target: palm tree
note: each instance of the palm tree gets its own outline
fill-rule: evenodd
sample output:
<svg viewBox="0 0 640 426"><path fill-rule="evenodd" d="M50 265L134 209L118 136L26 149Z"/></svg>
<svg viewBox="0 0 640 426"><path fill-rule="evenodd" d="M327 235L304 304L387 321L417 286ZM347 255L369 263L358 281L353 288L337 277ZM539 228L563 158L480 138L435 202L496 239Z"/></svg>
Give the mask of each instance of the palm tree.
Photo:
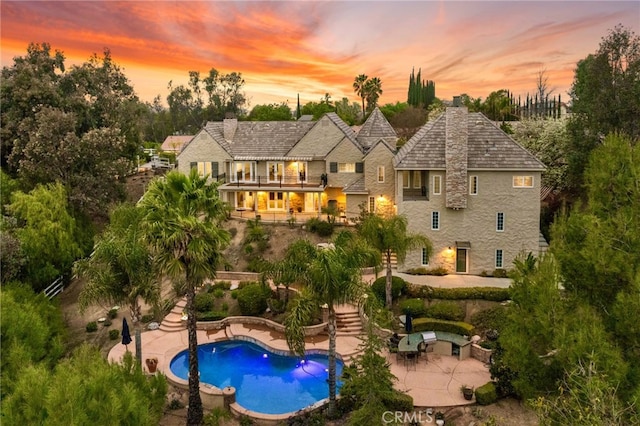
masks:
<svg viewBox="0 0 640 426"><path fill-rule="evenodd" d="M328 360L329 416L335 415L336 393L336 316L335 307L340 304L357 301L365 294L366 288L362 283L360 269L367 262L370 250L358 250L337 246L333 248L321 249L315 248L310 257L304 264L306 272L304 274L306 285L285 321L287 343L292 351L298 355L303 356L305 352L304 331L304 326L308 324L314 312L324 305L328 312L328 329L329 339Z"/></svg>
<svg viewBox="0 0 640 426"><path fill-rule="evenodd" d="M362 107L363 119L365 115L365 98L366 94L365 90L365 86L368 79L368 76L364 74L359 74L361 75L356 76L353 83L353 88L355 92L362 100Z"/></svg>
<svg viewBox="0 0 640 426"><path fill-rule="evenodd" d="M306 263L315 253L316 247L306 240L297 240L290 245L286 250L283 259L269 262L264 273L265 278L270 278L275 285L283 284L286 288L284 306L286 310L289 299L289 287L293 284L302 282L306 269Z"/></svg>
<svg viewBox="0 0 640 426"><path fill-rule="evenodd" d="M230 240L229 233L218 225L226 216L225 206L218 196L217 184L207 185L207 177L200 177L194 168L188 176L176 171L169 172L164 179L157 179L152 182L139 204L144 213L144 237L153 249L154 261L160 272L176 279L184 279L185 283L189 358L189 404L187 418L187 425L201 425L203 418L203 410L199 390L199 373L197 351L196 317L194 307L195 290L204 283L205 279L216 278L216 267L222 263L222 251Z"/></svg>
<svg viewBox="0 0 640 426"><path fill-rule="evenodd" d="M112 305L128 305L132 321L136 325L141 319L140 299L152 304L159 300L160 292L159 285L152 272L152 264L149 249L141 238L140 226L142 218L141 211L134 206L128 205L121 205L111 213L109 225L97 240L91 257L77 261L74 265L74 273L87 279L87 283L79 295L79 304L81 311L96 303L108 303Z"/></svg>
<svg viewBox="0 0 640 426"><path fill-rule="evenodd" d="M387 308L391 308L392 302L392 276L391 259L392 253L395 253L399 263L403 263L406 258L407 252L413 249L422 248L427 250L427 256L430 257L432 250L432 244L428 238L419 234L411 234L407 232L407 218L398 214L387 218L376 215L369 215L358 225L358 232L370 245L381 252L385 258L386 266L386 273L385 304Z"/></svg>
<svg viewBox="0 0 640 426"><path fill-rule="evenodd" d="M383 92L381 86L382 85L381 81L377 76L366 81L364 88L364 92L367 102L367 110L372 111L377 105L378 100L380 96Z"/></svg>

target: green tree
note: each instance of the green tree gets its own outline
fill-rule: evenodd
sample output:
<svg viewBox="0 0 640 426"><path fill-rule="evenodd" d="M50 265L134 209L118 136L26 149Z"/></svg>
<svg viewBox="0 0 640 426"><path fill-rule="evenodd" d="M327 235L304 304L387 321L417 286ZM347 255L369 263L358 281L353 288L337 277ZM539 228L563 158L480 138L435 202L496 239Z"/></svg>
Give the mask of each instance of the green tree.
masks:
<svg viewBox="0 0 640 426"><path fill-rule="evenodd" d="M84 345L74 352L73 356L57 365L53 372L43 365L25 367L17 382L13 393L2 402L3 423L12 425L29 424L56 425L85 425L90 424L113 425L157 425L161 417L167 391L166 378L161 374L146 376L140 367L136 366L130 353L125 354L122 364L108 362L97 349Z"/></svg>
<svg viewBox="0 0 640 426"><path fill-rule="evenodd" d="M19 239L21 247L26 256L25 272L24 276L26 281L37 291L42 290L61 274L66 274L71 271L72 264L82 253L75 237L76 229L76 221L68 212L67 198L65 189L59 183L45 186L39 185L33 190L27 194L19 191L14 193L12 202L9 207L9 211L17 220L18 227L15 231L15 235Z"/></svg>
<svg viewBox="0 0 640 426"><path fill-rule="evenodd" d="M515 118L512 113L512 107L510 98L507 90L502 89L497 91L491 92L482 105L482 111L490 120L497 121L509 121Z"/></svg>
<svg viewBox="0 0 640 426"><path fill-rule="evenodd" d="M347 97L343 97L341 100L335 103L335 107L336 113L343 121L349 125L354 125L358 122L358 118L360 113L360 105L356 102L350 103Z"/></svg>
<svg viewBox="0 0 640 426"><path fill-rule="evenodd" d="M144 238L151 247L158 270L174 279L183 279L185 283L189 358L189 405L186 424L193 425L202 424L203 410L199 390L199 375L197 350L196 317L194 302L196 289L203 284L205 280L215 278L217 267L222 264L222 252L230 240L229 233L220 226L226 215L226 208L218 196L217 184L208 185L206 177L201 178L195 169L187 176L175 171L169 172L164 179L153 180L138 206L143 210L143 219L142 223Z"/></svg>
<svg viewBox="0 0 640 426"><path fill-rule="evenodd" d="M571 141L568 159L571 183L578 189L583 181L583 173L588 161L590 152L602 142L604 136L612 132L621 132L629 136L635 141L640 137L640 123L638 119L640 115L640 38L631 30L622 26L617 26L603 38L597 51L578 62L570 95L572 104L572 117L570 121Z"/></svg>
<svg viewBox="0 0 640 426"><path fill-rule="evenodd" d="M303 326L308 325L312 316L321 306L325 305L328 313L328 326L329 342L328 355L329 415L333 417L336 413L336 311L336 305L352 302L359 300L366 290L361 279L360 268L366 264L368 253L360 250L346 250L339 246L334 248L322 249L316 249L310 258L306 260L305 287L300 296L295 302L285 321L287 343L292 351L302 357L305 352L305 338Z"/></svg>
<svg viewBox="0 0 640 426"><path fill-rule="evenodd" d="M248 119L252 121L288 121L293 120L292 112L286 103L284 102L278 104L256 105L249 114Z"/></svg>
<svg viewBox="0 0 640 426"><path fill-rule="evenodd" d="M334 112L335 109L330 105L324 102L315 102L311 101L302 106L301 113L304 115L313 115L313 120L317 120L326 114L330 112Z"/></svg>
<svg viewBox="0 0 640 426"><path fill-rule="evenodd" d="M143 240L141 235L142 213L140 209L129 205L120 205L111 214L111 222L95 243L92 255L88 258L77 261L74 266L75 274L88 279L79 296L79 305L82 310L95 303L107 303L111 306L126 304L129 308L133 324L139 323L142 316L140 302L140 298L151 305L158 302L160 295L160 289L158 283L153 274L150 250Z"/></svg>
<svg viewBox="0 0 640 426"><path fill-rule="evenodd" d="M2 344L0 348L0 386L3 403L5 398L13 392L15 383L21 376L26 367L40 364L45 370L50 370L64 354L64 342L66 337L64 320L60 309L43 295L34 293L30 287L21 283L15 282L3 286L0 295L2 314L0 318L0 327L2 338Z"/></svg>
<svg viewBox="0 0 640 426"><path fill-rule="evenodd" d="M377 105L379 97L383 93L381 80L377 77L373 77L365 82L365 87L364 87L367 104L367 111L372 112Z"/></svg>
<svg viewBox="0 0 640 426"><path fill-rule="evenodd" d="M431 80L423 80L421 77L421 69L419 69L417 76L413 68L409 80L409 85L407 103L416 108L427 109L435 99L435 83Z"/></svg>
<svg viewBox="0 0 640 426"><path fill-rule="evenodd" d="M268 263L265 272L265 277L271 279L276 286L280 285L284 285L286 289L284 307L286 310L289 300L289 287L294 284L303 282L308 259L312 258L317 248L307 240L297 240L290 245L286 250L283 259Z"/></svg>
<svg viewBox="0 0 640 426"><path fill-rule="evenodd" d="M392 276L391 257L394 252L399 263L403 263L408 252L413 249L422 248L427 250L429 257L432 251L432 245L428 238L422 235L418 234L409 233L407 229L407 221L406 217L399 215L395 215L388 217L384 217L377 215L369 215L358 226L358 232L365 241L381 253L384 259L386 270L386 285L385 289L386 299L386 307L391 309L392 303Z"/></svg>
<svg viewBox="0 0 640 426"><path fill-rule="evenodd" d="M365 105L366 91L365 86L368 79L368 76L364 74L359 74L361 75L356 76L353 83L353 88L355 93L361 98L362 102L362 116L364 119L365 113Z"/></svg>

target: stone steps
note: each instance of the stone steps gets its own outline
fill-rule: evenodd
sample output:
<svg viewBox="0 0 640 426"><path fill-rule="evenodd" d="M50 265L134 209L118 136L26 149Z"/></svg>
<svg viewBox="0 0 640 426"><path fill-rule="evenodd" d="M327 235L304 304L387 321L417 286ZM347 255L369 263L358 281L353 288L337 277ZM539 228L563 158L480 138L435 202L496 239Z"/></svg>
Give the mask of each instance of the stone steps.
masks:
<svg viewBox="0 0 640 426"><path fill-rule="evenodd" d="M336 324L337 328L336 330L337 334L344 335L361 335L363 330L362 321L356 307L352 307L351 309L344 307L337 312L336 313Z"/></svg>
<svg viewBox="0 0 640 426"><path fill-rule="evenodd" d="M171 311L163 320L160 325L159 329L166 332L178 332L186 329L186 322L182 321L183 312L184 312L186 304L186 299L184 298L179 300Z"/></svg>

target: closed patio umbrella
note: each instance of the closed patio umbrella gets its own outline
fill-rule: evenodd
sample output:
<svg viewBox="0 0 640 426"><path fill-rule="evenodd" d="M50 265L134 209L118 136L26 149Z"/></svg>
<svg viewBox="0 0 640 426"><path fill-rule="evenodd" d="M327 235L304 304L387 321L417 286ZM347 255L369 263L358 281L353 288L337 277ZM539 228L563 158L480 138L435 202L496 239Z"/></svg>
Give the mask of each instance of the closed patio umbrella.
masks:
<svg viewBox="0 0 640 426"><path fill-rule="evenodd" d="M412 325L412 318L410 313L408 312L406 313L405 324L405 331L406 329L407 333L411 333L413 328Z"/></svg>
<svg viewBox="0 0 640 426"><path fill-rule="evenodd" d="M132 342L132 341L128 324L126 318L123 318L122 331L122 344L123 344L127 347L127 351L128 349L127 345Z"/></svg>

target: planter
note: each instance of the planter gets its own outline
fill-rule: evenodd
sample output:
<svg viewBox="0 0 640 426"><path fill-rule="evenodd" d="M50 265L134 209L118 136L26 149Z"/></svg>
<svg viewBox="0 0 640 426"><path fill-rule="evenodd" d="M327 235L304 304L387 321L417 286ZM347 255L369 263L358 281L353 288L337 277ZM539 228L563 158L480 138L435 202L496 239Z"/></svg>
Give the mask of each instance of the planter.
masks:
<svg viewBox="0 0 640 426"><path fill-rule="evenodd" d="M149 373L155 373L157 369L158 359L154 357L152 358L147 358L145 361Z"/></svg>
<svg viewBox="0 0 640 426"><path fill-rule="evenodd" d="M462 392L465 399L466 400L472 400L474 391L473 388L465 387L466 388L462 388Z"/></svg>

